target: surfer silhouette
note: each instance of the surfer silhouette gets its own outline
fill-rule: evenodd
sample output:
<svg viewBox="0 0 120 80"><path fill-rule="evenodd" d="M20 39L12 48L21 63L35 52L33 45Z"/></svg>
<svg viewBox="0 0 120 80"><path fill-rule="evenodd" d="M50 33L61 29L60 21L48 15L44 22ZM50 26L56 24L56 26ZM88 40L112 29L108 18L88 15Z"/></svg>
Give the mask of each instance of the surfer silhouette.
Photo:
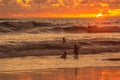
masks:
<svg viewBox="0 0 120 80"><path fill-rule="evenodd" d="M78 53L79 47L76 45L74 45L74 58L77 59L78 59Z"/></svg>
<svg viewBox="0 0 120 80"><path fill-rule="evenodd" d="M63 41L63 43L66 43L66 40L64 36Z"/></svg>
<svg viewBox="0 0 120 80"><path fill-rule="evenodd" d="M66 59L67 58L66 45L66 40L64 36L62 39L62 41L64 49L64 53L62 54L60 58Z"/></svg>
<svg viewBox="0 0 120 80"><path fill-rule="evenodd" d="M67 53L65 51L64 54L62 54L60 58L65 59L67 58Z"/></svg>

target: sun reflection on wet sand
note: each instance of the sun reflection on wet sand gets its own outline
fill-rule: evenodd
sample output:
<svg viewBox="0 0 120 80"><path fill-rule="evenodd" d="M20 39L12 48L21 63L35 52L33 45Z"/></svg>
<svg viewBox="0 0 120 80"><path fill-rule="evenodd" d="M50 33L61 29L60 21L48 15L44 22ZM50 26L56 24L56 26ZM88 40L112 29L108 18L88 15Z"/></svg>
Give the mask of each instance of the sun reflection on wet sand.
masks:
<svg viewBox="0 0 120 80"><path fill-rule="evenodd" d="M6 72L0 72L0 80L120 80L120 68L118 67L108 67L110 68L104 67L105 68L101 67L103 68L82 68L66 69L48 69L42 70L26 71L22 71Z"/></svg>

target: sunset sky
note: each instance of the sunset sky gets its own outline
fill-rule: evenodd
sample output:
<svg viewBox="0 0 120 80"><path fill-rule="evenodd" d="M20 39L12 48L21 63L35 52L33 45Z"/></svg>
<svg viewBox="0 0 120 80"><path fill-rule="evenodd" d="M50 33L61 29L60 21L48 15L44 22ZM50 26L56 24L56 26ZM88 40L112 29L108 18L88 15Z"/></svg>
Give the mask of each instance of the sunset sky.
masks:
<svg viewBox="0 0 120 80"><path fill-rule="evenodd" d="M105 17L116 16L120 16L120 0L0 0L0 18L42 18L40 17L44 18L51 17L55 18L60 17L65 17L67 18L72 17L97 17L101 16Z"/></svg>

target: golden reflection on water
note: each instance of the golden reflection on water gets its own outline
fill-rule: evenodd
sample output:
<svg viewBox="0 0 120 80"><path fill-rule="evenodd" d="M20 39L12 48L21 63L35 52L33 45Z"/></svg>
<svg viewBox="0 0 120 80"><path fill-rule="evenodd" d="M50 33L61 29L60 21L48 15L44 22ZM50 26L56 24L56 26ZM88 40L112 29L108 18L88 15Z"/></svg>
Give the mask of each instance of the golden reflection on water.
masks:
<svg viewBox="0 0 120 80"><path fill-rule="evenodd" d="M19 72L0 72L0 80L120 80L120 68L118 67L114 67L110 68L82 68L76 69L78 68L72 69L59 69L45 70L29 71L21 72L17 71Z"/></svg>

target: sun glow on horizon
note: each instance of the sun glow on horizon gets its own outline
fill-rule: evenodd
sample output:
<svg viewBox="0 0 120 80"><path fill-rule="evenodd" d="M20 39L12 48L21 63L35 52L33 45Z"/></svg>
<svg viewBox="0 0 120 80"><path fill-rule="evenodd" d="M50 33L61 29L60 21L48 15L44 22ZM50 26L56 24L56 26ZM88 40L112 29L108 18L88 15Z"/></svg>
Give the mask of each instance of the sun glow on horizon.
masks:
<svg viewBox="0 0 120 80"><path fill-rule="evenodd" d="M105 16L101 13L100 13L96 15L97 18Z"/></svg>
<svg viewBox="0 0 120 80"><path fill-rule="evenodd" d="M120 5L114 5L109 2L104 1L94 0L88 0L88 2L83 2L86 0L0 0L0 18L31 18L95 18L112 17L120 17ZM118 4L117 0L116 3L117 4Z"/></svg>

